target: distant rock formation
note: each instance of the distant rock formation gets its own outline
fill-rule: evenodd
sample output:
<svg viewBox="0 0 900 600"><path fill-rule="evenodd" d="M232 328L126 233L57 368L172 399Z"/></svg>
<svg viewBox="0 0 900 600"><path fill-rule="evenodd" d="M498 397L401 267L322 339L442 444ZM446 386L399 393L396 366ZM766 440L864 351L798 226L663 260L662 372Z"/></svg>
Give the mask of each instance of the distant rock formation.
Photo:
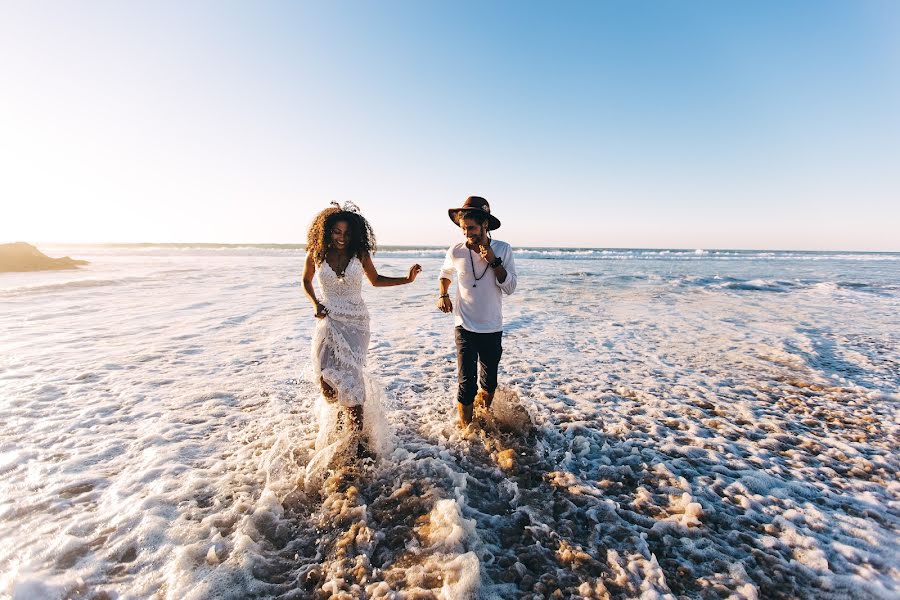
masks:
<svg viewBox="0 0 900 600"><path fill-rule="evenodd" d="M73 259L69 257L57 258L48 257L32 245L22 242L7 244L0 244L0 272L19 272L47 270L73 269L88 264L88 261Z"/></svg>

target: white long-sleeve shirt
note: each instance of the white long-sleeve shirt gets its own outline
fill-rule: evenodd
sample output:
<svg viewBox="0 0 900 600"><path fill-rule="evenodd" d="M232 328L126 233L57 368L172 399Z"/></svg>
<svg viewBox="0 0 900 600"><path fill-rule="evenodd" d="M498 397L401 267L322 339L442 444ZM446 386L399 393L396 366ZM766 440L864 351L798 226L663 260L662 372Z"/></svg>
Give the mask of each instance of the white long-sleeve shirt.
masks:
<svg viewBox="0 0 900 600"><path fill-rule="evenodd" d="M503 283L498 282L494 271L478 253L467 248L464 242L453 246L448 249L439 277L453 281L453 274L457 274L457 282L454 305L455 324L475 333L492 333L502 331L503 326L502 309L502 294L511 294L516 290L517 278L512 249L508 243L495 239L490 242L494 254L502 259L502 263L508 273ZM483 272L483 277L476 281L475 275L481 277Z"/></svg>

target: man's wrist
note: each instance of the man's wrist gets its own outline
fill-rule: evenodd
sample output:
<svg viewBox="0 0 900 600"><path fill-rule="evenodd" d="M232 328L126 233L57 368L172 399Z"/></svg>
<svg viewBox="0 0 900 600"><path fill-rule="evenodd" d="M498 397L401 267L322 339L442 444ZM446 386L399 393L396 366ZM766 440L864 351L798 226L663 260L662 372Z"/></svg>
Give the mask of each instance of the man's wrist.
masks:
<svg viewBox="0 0 900 600"><path fill-rule="evenodd" d="M449 298L449 294L448 293L444 293L440 295L439 298Z"/></svg>

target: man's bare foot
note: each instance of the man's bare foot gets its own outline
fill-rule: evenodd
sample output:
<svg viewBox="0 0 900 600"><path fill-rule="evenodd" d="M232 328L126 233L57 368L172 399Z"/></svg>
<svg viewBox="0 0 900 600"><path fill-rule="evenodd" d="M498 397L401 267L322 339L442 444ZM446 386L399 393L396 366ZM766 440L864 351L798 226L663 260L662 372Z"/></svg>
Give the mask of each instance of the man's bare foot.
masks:
<svg viewBox="0 0 900 600"><path fill-rule="evenodd" d="M469 425L472 421L473 413L473 404L465 405L461 403L456 404L458 408L459 422L460 426L464 428Z"/></svg>
<svg viewBox="0 0 900 600"><path fill-rule="evenodd" d="M491 406L494 396L493 392L490 393L480 388L476 396L476 402L481 402L486 410L490 410Z"/></svg>

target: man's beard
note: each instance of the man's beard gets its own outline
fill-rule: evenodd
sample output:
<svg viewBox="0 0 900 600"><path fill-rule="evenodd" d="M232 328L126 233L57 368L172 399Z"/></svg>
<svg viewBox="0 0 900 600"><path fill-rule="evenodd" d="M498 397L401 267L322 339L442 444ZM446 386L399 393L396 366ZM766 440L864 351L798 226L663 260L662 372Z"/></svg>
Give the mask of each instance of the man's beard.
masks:
<svg viewBox="0 0 900 600"><path fill-rule="evenodd" d="M485 245L487 242L487 236L483 233L476 237L472 237L466 236L468 245Z"/></svg>

